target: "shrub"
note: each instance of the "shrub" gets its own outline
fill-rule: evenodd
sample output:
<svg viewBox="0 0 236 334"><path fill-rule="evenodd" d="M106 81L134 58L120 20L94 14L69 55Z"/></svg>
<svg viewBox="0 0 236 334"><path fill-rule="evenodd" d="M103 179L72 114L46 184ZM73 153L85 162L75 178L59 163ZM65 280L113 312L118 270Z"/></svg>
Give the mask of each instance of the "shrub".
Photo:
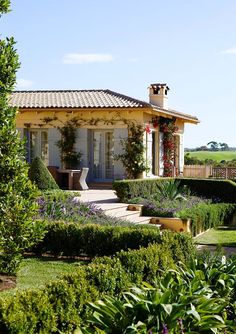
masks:
<svg viewBox="0 0 236 334"><path fill-rule="evenodd" d="M10 273L13 274L17 271L23 251L34 242L35 232L35 225L33 222L33 218L36 208L34 201L36 196L35 190L28 178L28 168L24 158L24 149L15 126L15 120L17 109L9 106L9 97L14 88L16 80L16 73L19 66L18 56L15 47L15 42L13 38L6 38L5 40L1 38L0 43L0 272ZM9 10L10 1L6 0L0 2L0 16Z"/></svg>
<svg viewBox="0 0 236 334"><path fill-rule="evenodd" d="M138 197L146 198L150 198L150 194L154 194L158 192L158 185L163 183L167 183L172 178L162 178L158 179L153 179L131 180L122 180L114 181L113 185L113 189L115 190L118 197L121 202L124 202L130 199Z"/></svg>
<svg viewBox="0 0 236 334"><path fill-rule="evenodd" d="M235 182L228 180L206 179L196 179L180 178L180 184L183 185L187 186L191 191L192 192L199 196L201 196L211 198L217 198L221 201L227 203L236 203L236 186Z"/></svg>
<svg viewBox="0 0 236 334"><path fill-rule="evenodd" d="M51 333L56 332L71 333L78 326L84 323L84 320L90 313L86 303L93 302L99 298L103 298L105 295L118 296L132 284L139 284L141 281L146 280L151 282L155 281L155 274L162 278L164 271L170 268L175 269L175 261L172 256L174 253L169 246L170 239L167 232L165 244L159 245L151 245L146 248L125 252L121 252L112 258L99 258L93 261L90 265L79 267L77 271L73 274L68 274L61 279L50 283L43 289L36 291L32 291L18 292L17 295L10 295L0 298L0 329L4 333L14 334L37 333ZM181 239L178 244L181 249ZM173 237L178 239L177 234ZM183 253L185 253L184 246L183 247ZM188 250L190 255L191 249Z"/></svg>
<svg viewBox="0 0 236 334"><path fill-rule="evenodd" d="M34 334L36 333L47 334L55 331L56 325L56 315L53 309L49 299L48 294L41 290L33 291L27 290L29 291L19 292L14 296L10 296L6 298L0 298L0 333L29 334Z"/></svg>
<svg viewBox="0 0 236 334"><path fill-rule="evenodd" d="M143 200L142 214L145 216L164 217L175 217L178 212L185 209L189 209L201 203L210 202L209 200L204 199L194 196L188 196L186 200L172 200L162 199L158 201L156 200Z"/></svg>
<svg viewBox="0 0 236 334"><path fill-rule="evenodd" d="M146 247L149 243L160 242L161 238L159 230L151 226L150 227L131 227L109 226L103 226L92 224L83 225L72 223L66 224L62 222L49 223L47 225L47 233L44 238L44 239L35 249L36 252L49 252L55 255L76 256L85 255L92 257L96 256L111 255L122 249L124 250L133 249L138 249L141 245Z"/></svg>
<svg viewBox="0 0 236 334"><path fill-rule="evenodd" d="M191 218L191 230L193 235L197 235L199 232L207 230L207 229L217 227L224 224L230 224L232 217L236 210L236 204L225 203L213 204L209 204L203 203L189 209L185 209L177 213L176 216L182 219L186 219Z"/></svg>
<svg viewBox="0 0 236 334"><path fill-rule="evenodd" d="M136 249L140 247L146 247L152 243L157 243L161 244L166 243L171 247L171 243L178 244L181 249L183 243L187 246L186 254L182 253L184 257L189 255L193 250L191 237L188 234L174 233L170 231L163 231L161 236L159 229L155 227L128 227L89 225L80 225L72 223L67 224L60 222L56 222L54 223L48 223L47 230L44 240L33 249L37 253L43 253L47 252L53 255L76 256L86 255L90 257L108 255L112 255L121 250Z"/></svg>
<svg viewBox="0 0 236 334"><path fill-rule="evenodd" d="M155 285L152 286L146 283L141 287L134 287L122 293L122 296L113 297L107 296L101 300L94 303L90 303L90 308L93 313L88 319L90 323L82 328L82 333L98 333L99 329L103 333L128 333L132 327L132 333L156 333L168 333L172 334L181 333L235 333L236 320L235 298L236 284L235 286L236 268L236 260L214 255L205 254L186 264L188 265L181 264L173 270L168 271L158 278ZM85 320L82 325L86 324Z"/></svg>
<svg viewBox="0 0 236 334"><path fill-rule="evenodd" d="M89 324L81 329L83 334L100 333L138 333L142 334L151 333L155 334L166 333L174 334L177 333L199 333L223 333L223 330L229 328L223 318L227 303L222 299L213 297L213 291L203 285L200 292L197 286L185 281L175 272L172 272L160 281L160 288L145 284L142 288L133 287L123 294L122 298L107 297L94 303L90 303L90 307L93 311L93 315L89 319Z"/></svg>
<svg viewBox="0 0 236 334"><path fill-rule="evenodd" d="M40 157L35 157L32 162L29 169L29 177L32 182L41 190L59 189L59 188L51 173L50 173Z"/></svg>
<svg viewBox="0 0 236 334"><path fill-rule="evenodd" d="M201 197L214 198L218 198L221 202L236 203L236 186L235 182L227 180L205 179L197 179L179 178L180 186L187 186L191 192ZM115 181L113 184L113 189L115 190L120 201L125 201L137 197L150 198L150 194L154 194L157 193L158 189L157 185L168 182L172 178L161 178L159 179L130 180Z"/></svg>
<svg viewBox="0 0 236 334"><path fill-rule="evenodd" d="M129 178L137 178L139 174L145 171L149 170L147 163L144 156L145 148L143 141L143 136L145 130L141 124L136 124L132 122L128 124L128 138L121 140L121 145L123 149L122 153L115 156L115 160L120 160L125 168L127 174Z"/></svg>

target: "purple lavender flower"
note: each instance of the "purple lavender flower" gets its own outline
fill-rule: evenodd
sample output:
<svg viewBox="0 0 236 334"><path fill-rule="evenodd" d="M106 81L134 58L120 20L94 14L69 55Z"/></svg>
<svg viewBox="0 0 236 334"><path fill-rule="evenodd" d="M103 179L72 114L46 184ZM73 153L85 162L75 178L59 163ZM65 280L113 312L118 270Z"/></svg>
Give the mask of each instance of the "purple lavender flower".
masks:
<svg viewBox="0 0 236 334"><path fill-rule="evenodd" d="M169 334L168 329L166 324L163 324L163 327L162 334L168 334L168 332Z"/></svg>
<svg viewBox="0 0 236 334"><path fill-rule="evenodd" d="M183 334L184 334L183 322L181 318L178 318L177 321L179 325L180 329L180 333Z"/></svg>

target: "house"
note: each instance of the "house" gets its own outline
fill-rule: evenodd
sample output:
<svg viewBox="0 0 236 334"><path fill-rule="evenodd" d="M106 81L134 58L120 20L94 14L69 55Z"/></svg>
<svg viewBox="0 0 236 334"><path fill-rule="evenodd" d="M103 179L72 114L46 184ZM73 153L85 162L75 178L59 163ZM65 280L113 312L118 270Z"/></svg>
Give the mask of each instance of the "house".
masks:
<svg viewBox="0 0 236 334"><path fill-rule="evenodd" d="M176 128L175 139L174 161L173 172L182 174L184 162L184 152L183 139L185 123L196 124L200 121L196 117L173 110L168 107L168 97L169 87L165 84L150 84L149 91L149 102L142 101L108 90L25 91L15 91L12 96L11 104L19 108L16 125L22 137L27 137L27 155L29 162L36 156L41 156L46 165L61 167L59 150L56 144L61 137L57 127L71 119L76 118L81 122L77 130L77 137L75 145L75 150L82 153L81 167L89 167L89 182L107 182L125 177L125 171L121 162L114 159L114 155L122 153L121 139L128 137L127 122L135 122L149 128L143 138L146 149L145 153L147 162L151 169L144 177L163 176L163 134L160 127L153 120L160 118L175 121ZM54 124L45 122L46 119L54 120Z"/></svg>

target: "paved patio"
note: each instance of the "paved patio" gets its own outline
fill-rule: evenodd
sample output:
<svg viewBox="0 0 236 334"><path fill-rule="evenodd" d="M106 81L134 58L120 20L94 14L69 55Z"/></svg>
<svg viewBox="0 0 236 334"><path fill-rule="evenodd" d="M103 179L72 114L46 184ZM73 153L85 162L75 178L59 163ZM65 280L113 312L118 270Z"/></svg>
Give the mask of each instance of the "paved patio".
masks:
<svg viewBox="0 0 236 334"><path fill-rule="evenodd" d="M118 201L118 199L116 195L114 190L108 189L88 189L90 190L79 191L81 196L79 198L80 201L84 202L88 202L100 204L107 203L117 203Z"/></svg>

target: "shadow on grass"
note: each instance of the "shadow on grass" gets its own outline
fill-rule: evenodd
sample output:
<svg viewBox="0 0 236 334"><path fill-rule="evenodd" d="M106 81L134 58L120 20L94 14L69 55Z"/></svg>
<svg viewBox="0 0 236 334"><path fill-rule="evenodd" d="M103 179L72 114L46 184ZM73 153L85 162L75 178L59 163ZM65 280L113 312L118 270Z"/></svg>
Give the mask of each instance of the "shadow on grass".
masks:
<svg viewBox="0 0 236 334"><path fill-rule="evenodd" d="M91 259L87 257L77 257L55 256L55 257L47 255L43 255L41 256L33 254L26 254L24 257L24 259L34 259L41 262L58 262L72 264L74 263L87 264L91 262Z"/></svg>
<svg viewBox="0 0 236 334"><path fill-rule="evenodd" d="M236 226L218 226L220 227L216 228L216 230L223 231L221 230L225 231L229 231L233 230L231 231L236 230Z"/></svg>

